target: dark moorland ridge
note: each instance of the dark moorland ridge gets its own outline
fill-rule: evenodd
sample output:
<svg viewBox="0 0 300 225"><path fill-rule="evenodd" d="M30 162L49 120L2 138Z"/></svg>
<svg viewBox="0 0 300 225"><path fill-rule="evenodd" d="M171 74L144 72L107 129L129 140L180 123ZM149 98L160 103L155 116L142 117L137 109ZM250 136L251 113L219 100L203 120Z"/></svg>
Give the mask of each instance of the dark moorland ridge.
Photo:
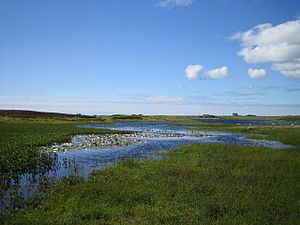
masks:
<svg viewBox="0 0 300 225"><path fill-rule="evenodd" d="M0 108L0 116L14 117L17 118L25 118L44 117L71 117L78 118L76 117L87 118L95 118L95 116L88 115L74 114L59 113L53 112L45 112L26 110L1 110Z"/></svg>
<svg viewBox="0 0 300 225"><path fill-rule="evenodd" d="M87 115L78 113L76 114L61 113L55 112L44 112L40 111L24 110L1 110L0 108L0 117L6 117L24 119L32 118L53 119L64 120L62 119L71 120L85 119L96 120L108 119L111 120L140 120L148 118L150 116L144 116L141 114L135 114L129 115L117 114L108 116L100 115Z"/></svg>

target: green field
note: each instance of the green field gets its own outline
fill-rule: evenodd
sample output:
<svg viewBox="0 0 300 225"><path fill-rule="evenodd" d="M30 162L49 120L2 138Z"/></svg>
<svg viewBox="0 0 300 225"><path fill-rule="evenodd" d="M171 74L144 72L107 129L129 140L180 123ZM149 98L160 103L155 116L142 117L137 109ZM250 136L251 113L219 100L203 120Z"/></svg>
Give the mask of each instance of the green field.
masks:
<svg viewBox="0 0 300 225"><path fill-rule="evenodd" d="M120 132L115 131L81 128L75 127L81 124L94 123L111 123L121 121L160 121L179 120L186 117L158 116L152 116L124 115L102 116L99 117L75 114L74 115L58 113L50 113L30 111L6 110L0 110L0 169L1 173L0 178L0 183L3 183L3 178L14 175L20 172L31 171L35 169L36 167L49 164L47 155L41 156L37 151L37 147L54 143L65 142L70 140L71 136L77 134L91 134L120 133Z"/></svg>
<svg viewBox="0 0 300 225"><path fill-rule="evenodd" d="M289 115L287 116L218 116L217 118L221 119L232 120L278 120L282 121L299 122L300 120L300 116L295 116Z"/></svg>
<svg viewBox="0 0 300 225"><path fill-rule="evenodd" d="M22 122L11 122L7 123L1 122L0 125L0 166L1 172L16 172L29 170L33 167L35 167L36 160L38 156L37 147L39 146L51 144L55 142L64 142L70 140L71 136L77 134L88 134L95 133L99 134L110 133L116 133L116 131L101 130L81 128L75 127L81 123L66 123L62 124L56 123Z"/></svg>
<svg viewBox="0 0 300 225"><path fill-rule="evenodd" d="M0 122L0 172L1 170L0 178L1 190L5 190L5 180L9 177L14 177L18 175L18 173L25 172L35 171L37 168L46 167L51 164L51 161L47 154L41 154L37 151L37 147L54 143L69 141L71 137L76 134L90 134L95 133L99 134L110 133L116 133L116 131L101 130L81 128L75 127L78 125L89 122L87 121L71 122L60 122L54 121L50 122L32 121L26 121L5 121Z"/></svg>
<svg viewBox="0 0 300 225"><path fill-rule="evenodd" d="M124 121L128 122L129 121L142 121L146 122L153 121L153 122L160 121L180 121L184 120L186 121L199 118L198 116L180 116L158 115L148 115L136 114L126 115L122 114L108 115L91 115L71 114L57 113L41 112L33 111L11 110L0 110L0 121L27 121L50 122L68 122L72 121L81 122L90 122L95 123L93 122L110 123Z"/></svg>
<svg viewBox="0 0 300 225"><path fill-rule="evenodd" d="M266 138L294 145L294 148L276 150L260 147L247 147L213 144L196 144L185 146L168 153L166 158L158 161L149 161L139 162L130 159L101 171L94 172L88 182L76 177L68 177L49 190L44 204L38 206L37 208L11 214L3 215L0 219L1 224L260 224L297 224L300 220L300 126L273 126L253 127L229 125L194 123L196 129L246 132L254 138ZM36 154L35 147L39 145L66 140L72 135L79 132L96 133L96 130L76 128L75 125L82 122L44 122L5 120L8 122L1 122L1 150L13 166L4 161L0 161L1 169L12 170L19 170L35 165L35 160L27 165L23 155ZM14 147L9 147L9 143L15 143ZM16 164L25 165L19 168ZM10 156L13 151L14 158Z"/></svg>

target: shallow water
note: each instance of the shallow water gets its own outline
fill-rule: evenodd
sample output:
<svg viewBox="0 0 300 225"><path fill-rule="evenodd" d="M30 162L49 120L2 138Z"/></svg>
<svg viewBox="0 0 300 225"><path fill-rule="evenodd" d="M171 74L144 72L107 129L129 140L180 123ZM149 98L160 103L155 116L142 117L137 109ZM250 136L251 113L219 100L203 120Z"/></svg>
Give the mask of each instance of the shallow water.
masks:
<svg viewBox="0 0 300 225"><path fill-rule="evenodd" d="M184 137L154 138L142 138L143 142L121 147L94 147L82 149L75 149L70 151L53 153L53 164L46 173L39 173L37 170L35 174L29 173L21 174L17 180L11 179L11 187L5 195L0 204L1 209L7 208L10 209L22 206L23 202L31 198L36 191L41 188L41 183L47 178L56 181L65 176L73 175L77 175L87 179L93 170L100 169L116 163L125 158L134 158L139 160L158 159L164 157L164 152L186 144L197 143L219 143L240 145L249 146L263 146L273 148L284 148L288 146L275 141L247 139L244 134L238 133L216 132L206 132L210 136L196 137L191 136L197 133L202 133L202 131L192 131L183 126L174 126L175 124L171 122L125 122L113 124L102 124L84 125L80 127L103 129L123 130L151 134L164 134L173 133L184 134ZM12 203L12 196L17 196L22 199Z"/></svg>

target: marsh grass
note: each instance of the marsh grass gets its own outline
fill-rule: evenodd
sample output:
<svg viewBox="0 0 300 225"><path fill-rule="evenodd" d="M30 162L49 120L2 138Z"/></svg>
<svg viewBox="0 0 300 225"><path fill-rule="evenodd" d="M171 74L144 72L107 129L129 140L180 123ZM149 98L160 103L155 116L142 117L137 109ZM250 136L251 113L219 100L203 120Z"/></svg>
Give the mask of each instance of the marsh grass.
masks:
<svg viewBox="0 0 300 225"><path fill-rule="evenodd" d="M41 208L35 210L8 216L3 218L4 224L296 224L299 219L299 176L300 172L298 151L283 150L277 151L261 148L220 145L192 144L169 153L169 157L159 161L146 161L142 163L129 159L107 169L93 173L88 182L83 182L80 178L74 177L66 178L53 189L46 202Z"/></svg>
<svg viewBox="0 0 300 225"><path fill-rule="evenodd" d="M40 167L51 165L50 159L47 154L41 154L38 150L38 146L50 145L50 144L69 141L73 134L90 134L94 133L99 134L112 133L116 133L117 131L102 130L96 129L78 128L77 125L85 122L66 122L62 123L58 122L50 122L14 121L12 122L0 122L0 169L1 173L0 178L1 181L5 180L8 176L10 177L21 172L28 172Z"/></svg>
<svg viewBox="0 0 300 225"><path fill-rule="evenodd" d="M261 147L248 147L214 144L196 144L185 146L168 153L168 157L158 161L148 161L140 162L130 159L101 171L94 172L86 183L77 177L66 178L51 190L44 204L40 208L2 217L3 224L260 224L297 224L300 219L300 207L299 203L300 195L300 158L299 127L281 127L261 127L253 128L248 132L264 134L269 138L281 141L287 144L292 144L297 147L292 149L274 150Z"/></svg>
<svg viewBox="0 0 300 225"><path fill-rule="evenodd" d="M240 132L248 134L248 138L266 139L271 140L275 140L285 143L283 144L288 144L296 146L300 148L300 125L291 126L275 125L266 126L266 125L262 126L258 126L236 125L227 124L209 123L191 123L187 124L180 124L183 126L191 126L191 130L217 131L234 132Z"/></svg>
<svg viewBox="0 0 300 225"><path fill-rule="evenodd" d="M285 116L218 116L217 118L221 119L230 120L272 120L276 121L277 120L293 122L299 122L300 120L300 116L298 115L293 115L295 116L289 115Z"/></svg>
<svg viewBox="0 0 300 225"><path fill-rule="evenodd" d="M300 137L300 126L243 126L200 123L195 125L192 129L207 130L215 130L237 132L245 132L254 137L263 137L294 145L296 148L276 150L260 147L248 147L214 144L195 144L182 147L169 153L161 160L140 162L130 159L103 170L92 173L89 180L85 181L75 176L65 178L47 191L47 196L44 200L44 204L39 205L35 208L11 214L4 214L0 216L1 224L126 224L277 224L297 224L300 220ZM28 164L27 160L32 153L34 159L36 146L55 142L68 140L72 134L83 133L108 132L96 130L77 128L73 126L79 123L19 122L0 123L1 131L1 151L14 166L7 165L8 170L29 168L36 165L35 160ZM7 164L1 160L1 167ZM18 164L25 166L20 168Z"/></svg>
<svg viewBox="0 0 300 225"><path fill-rule="evenodd" d="M34 121L22 118L13 119L13 120L0 122L0 198L2 202L5 195L7 197L7 190L9 190L9 198L11 203L8 208L3 209L3 212L17 210L21 208L25 208L34 206L38 204L42 201L41 196L43 196L45 190L53 184L51 183L39 186L42 190L37 190L35 195L30 201L23 199L19 193L20 181L20 176L25 173L30 174L40 174L41 176L51 169L55 159L52 152L40 152L38 149L39 146L45 146L55 143L68 142L74 134L96 134L119 133L124 133L121 131L114 131L97 129L79 128L78 125L82 124L91 123L91 121L58 121L57 118L51 118L51 120Z"/></svg>

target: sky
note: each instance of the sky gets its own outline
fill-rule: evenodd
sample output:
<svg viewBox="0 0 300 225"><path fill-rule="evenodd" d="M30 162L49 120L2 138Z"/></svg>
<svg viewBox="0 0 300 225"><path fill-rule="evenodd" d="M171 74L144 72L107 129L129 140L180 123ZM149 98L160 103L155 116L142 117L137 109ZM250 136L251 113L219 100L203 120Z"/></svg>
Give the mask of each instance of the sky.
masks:
<svg viewBox="0 0 300 225"><path fill-rule="evenodd" d="M61 0L0 0L0 109L24 109L59 112L93 114L148 114L195 115L204 114L227 115L231 113L265 115L293 115L300 114L300 0L294 0Z"/></svg>

